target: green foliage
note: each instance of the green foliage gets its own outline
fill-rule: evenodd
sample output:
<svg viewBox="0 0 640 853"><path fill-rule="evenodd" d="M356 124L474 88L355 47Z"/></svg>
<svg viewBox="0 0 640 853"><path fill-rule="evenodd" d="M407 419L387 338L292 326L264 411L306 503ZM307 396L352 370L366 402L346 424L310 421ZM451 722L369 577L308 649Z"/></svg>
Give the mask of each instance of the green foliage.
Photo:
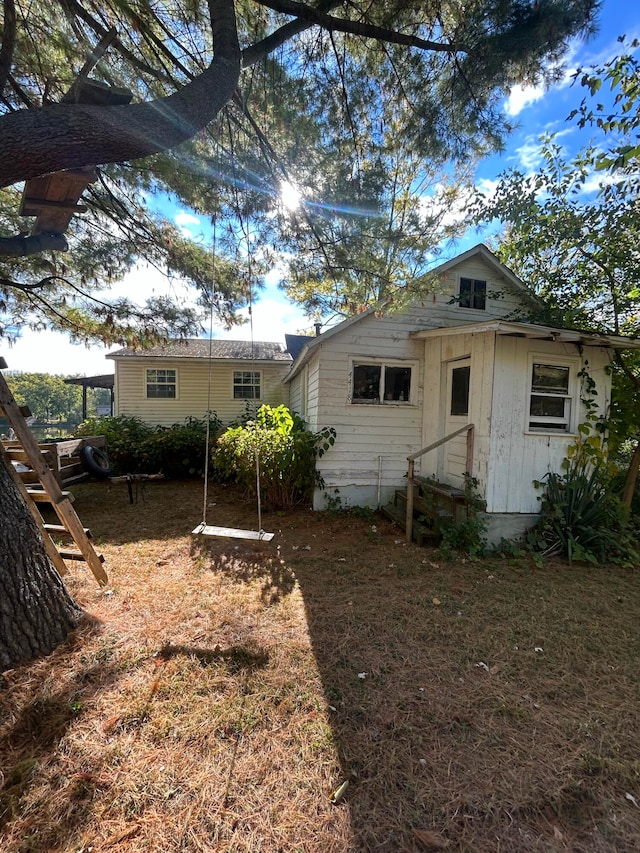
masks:
<svg viewBox="0 0 640 853"><path fill-rule="evenodd" d="M473 559L483 556L486 552L486 522L483 514L486 508L485 502L478 493L478 480L465 474L464 490L466 499L467 515L462 519L456 519L443 526L441 542L439 546L445 557L453 551L463 552Z"/></svg>
<svg viewBox="0 0 640 853"><path fill-rule="evenodd" d="M633 54L639 43L633 42L626 51L603 65L576 73L576 77L589 94L569 117L581 127L590 126L597 135L591 144L570 159L565 156L560 140L549 136L541 140L542 167L531 176L513 169L502 174L491 200L479 198L473 215L482 222L498 219L504 224L498 247L499 258L527 283L542 300L540 309L529 318L549 325L640 337L640 222L637 198L637 176L640 163L640 64ZM640 441L640 357L633 351L616 351L612 367L613 399L607 423L613 453L629 438Z"/></svg>
<svg viewBox="0 0 640 853"><path fill-rule="evenodd" d="M627 515L615 491L613 480L615 472L597 450L593 454L594 445L587 442L575 449L566 460L563 473L550 472L536 486L545 490L539 498L541 504L540 519L529 538L530 544L545 555L558 554L567 557L570 563L575 560L593 563L613 562L627 564L640 560L627 521Z"/></svg>
<svg viewBox="0 0 640 853"><path fill-rule="evenodd" d="M110 299L102 290L145 264L187 280L200 298L210 292L211 268L207 240L210 217L216 216L218 244L214 306L218 321L232 325L251 291L256 291L271 246L287 250L301 242L314 253L306 269L295 270L301 302L313 309L312 287L322 281L320 312L331 305L327 283L338 282L345 292L345 309L371 302L371 291L381 294L415 272L431 241L443 234L438 222L423 222L419 195L435 195L440 174L424 164L467 163L476 155L497 148L510 128L501 107L504 93L516 84L539 84L560 74L558 61L572 38L592 30L597 0L547 0L542 4L511 0L418 0L414 2L327 4L299 3L276 10L253 0L234 0L239 45L218 34L216 48L242 49L243 70L235 97L219 118L178 148L124 163L124 134L112 134L96 180L83 195L87 215L73 218L67 233L70 253L0 258L0 334L13 336L21 326L63 328L76 338L135 343L195 332L198 318L170 298L136 306L129 298ZM202 87L199 108L208 102L203 73L212 60L210 13L216 6L203 0L143 2L105 0L101 4L50 0L45 4L17 3L15 36L4 30L0 121L26 150L31 139L20 140L14 122L21 112L61 102L108 23L118 34L91 73L93 80L130 89L137 112L141 103L173 95L193 79ZM26 226L19 214L20 190L16 184L0 192L0 231L15 236ZM79 137L65 149L41 121L50 170L92 141ZM169 198L175 207L201 215L201 224L189 235L174 225L154 198ZM307 202L293 217L282 209L279 186L284 177L298 186ZM243 275L250 232L259 248L251 275ZM435 220L451 205L448 190L434 199ZM122 106L122 124L132 131ZM11 172L9 185L22 176ZM96 162L87 151L84 163Z"/></svg>
<svg viewBox="0 0 640 853"><path fill-rule="evenodd" d="M205 419L189 418L182 424L175 424L170 427L150 426L135 417L118 416L90 419L81 424L76 431L77 436L105 435L109 457L114 467L114 474L161 472L170 477L202 476L204 472L207 424ZM210 456L222 424L216 415L212 414L210 421Z"/></svg>
<svg viewBox="0 0 640 853"><path fill-rule="evenodd" d="M66 384L63 376L43 373L9 372L4 374L8 385L19 406L28 406L38 422L49 423L54 421L79 423L82 418L82 391L79 386ZM88 403L92 402L91 388L88 392Z"/></svg>
<svg viewBox="0 0 640 853"><path fill-rule="evenodd" d="M321 484L315 468L315 460L334 444L336 434L334 428L327 428L317 433L312 433L306 430L302 419L283 405L276 407L264 405L258 411L256 418L242 426L230 427L219 437L215 457L215 464L221 475L232 478L255 496L257 483L256 464L257 458L260 472L260 492L263 505L271 509L286 509L310 498L314 487Z"/></svg>

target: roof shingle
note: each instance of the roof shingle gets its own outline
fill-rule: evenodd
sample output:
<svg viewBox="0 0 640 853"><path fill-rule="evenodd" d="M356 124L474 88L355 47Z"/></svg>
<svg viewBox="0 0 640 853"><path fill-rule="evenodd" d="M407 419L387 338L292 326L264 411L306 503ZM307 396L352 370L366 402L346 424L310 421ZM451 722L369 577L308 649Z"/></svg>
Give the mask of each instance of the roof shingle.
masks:
<svg viewBox="0 0 640 853"><path fill-rule="evenodd" d="M221 359L255 361L271 361L292 362L291 356L280 343L259 341L239 341L219 339L188 339L183 341L177 340L171 340L165 344L143 349L127 347L109 354L108 358L155 357L176 358Z"/></svg>

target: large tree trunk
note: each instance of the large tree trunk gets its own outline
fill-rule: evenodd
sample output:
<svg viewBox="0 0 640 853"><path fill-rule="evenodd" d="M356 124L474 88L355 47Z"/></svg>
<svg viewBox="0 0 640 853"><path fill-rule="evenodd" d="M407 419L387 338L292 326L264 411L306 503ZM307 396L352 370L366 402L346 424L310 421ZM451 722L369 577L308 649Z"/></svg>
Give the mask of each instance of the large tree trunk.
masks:
<svg viewBox="0 0 640 853"><path fill-rule="evenodd" d="M92 165L130 161L173 148L191 138L213 120L234 94L240 74L241 56L237 33L233 0L209 0L215 52L214 57L207 70L170 96L152 102L113 106L97 106L78 104L50 104L38 108L5 113L0 118L0 139L2 143L2 156L0 160L0 187L8 186L18 181L57 171Z"/></svg>
<svg viewBox="0 0 640 853"><path fill-rule="evenodd" d="M61 579L48 558L43 541L33 518L0 456L0 672L52 651L78 623L81 612L67 591Z"/></svg>

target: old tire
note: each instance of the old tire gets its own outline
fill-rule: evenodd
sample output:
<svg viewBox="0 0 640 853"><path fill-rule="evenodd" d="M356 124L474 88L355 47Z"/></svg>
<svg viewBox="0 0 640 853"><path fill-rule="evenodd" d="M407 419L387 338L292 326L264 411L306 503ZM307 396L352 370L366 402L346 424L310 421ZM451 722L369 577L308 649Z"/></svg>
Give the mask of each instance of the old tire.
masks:
<svg viewBox="0 0 640 853"><path fill-rule="evenodd" d="M98 477L107 477L111 475L112 467L106 451L90 445L86 445L81 452L81 456L86 467L92 474Z"/></svg>

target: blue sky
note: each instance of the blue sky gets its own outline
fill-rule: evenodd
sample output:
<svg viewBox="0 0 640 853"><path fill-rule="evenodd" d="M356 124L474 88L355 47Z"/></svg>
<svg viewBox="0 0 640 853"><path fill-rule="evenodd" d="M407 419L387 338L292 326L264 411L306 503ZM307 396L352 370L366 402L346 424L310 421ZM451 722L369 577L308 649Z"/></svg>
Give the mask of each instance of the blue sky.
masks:
<svg viewBox="0 0 640 853"><path fill-rule="evenodd" d="M514 166L526 171L536 169L539 136L546 133L557 133L562 144L573 152L587 142L591 135L588 130L580 131L566 119L572 109L577 108L585 93L581 86L570 84L570 73L577 68L607 61L619 52L618 36L640 37L640 5L634 0L603 0L597 34L586 42L575 43L564 61L568 71L562 82L546 92L540 89L514 90L504 106L517 128L508 140L505 151L484 160L477 169L477 180L488 187L504 169ZM25 332L19 342L12 347L0 346L0 352L12 370L89 375L113 372L113 363L105 358L107 348L96 346L90 348L71 344L65 335L47 332ZM285 332L295 333L313 326L299 311L284 300L275 283L278 275L274 275L265 288L262 298L254 307L253 335L256 340L284 340ZM152 270L140 269L124 283L123 292L135 290L141 300L154 293L163 292L165 287L162 279ZM202 230L202 222L186 211L176 211L176 223L196 235ZM218 336L247 340L251 332L248 324L229 333L217 332ZM172 290L176 299L188 298L188 292L178 286Z"/></svg>

